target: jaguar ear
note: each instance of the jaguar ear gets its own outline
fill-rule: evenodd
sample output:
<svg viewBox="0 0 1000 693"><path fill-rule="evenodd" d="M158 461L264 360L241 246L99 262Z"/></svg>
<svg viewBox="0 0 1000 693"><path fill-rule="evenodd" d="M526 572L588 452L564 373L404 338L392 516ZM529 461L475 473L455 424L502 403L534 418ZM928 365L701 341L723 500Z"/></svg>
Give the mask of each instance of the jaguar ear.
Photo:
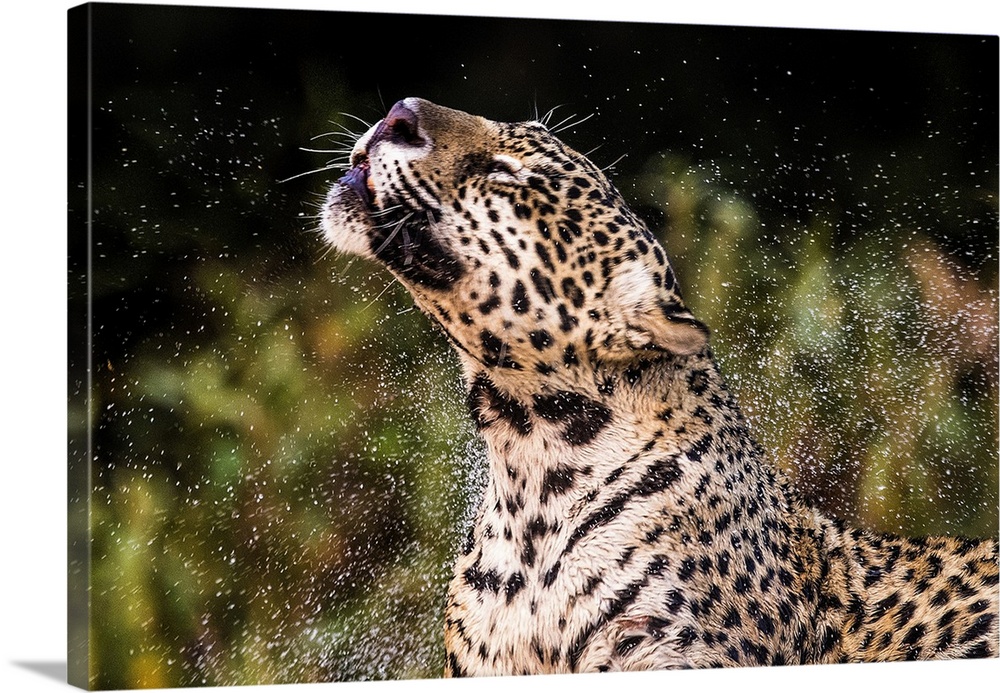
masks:
<svg viewBox="0 0 1000 693"><path fill-rule="evenodd" d="M708 343L709 329L699 321L681 304L660 299L654 305L633 314L626 325L625 334L626 341L633 349L664 351L683 356L692 355L701 351Z"/></svg>
<svg viewBox="0 0 1000 693"><path fill-rule="evenodd" d="M708 344L709 329L694 317L685 306L676 292L655 284L650 273L640 265L616 278L615 286L616 301L624 310L624 336L627 346L637 351L662 351L684 356L698 353Z"/></svg>

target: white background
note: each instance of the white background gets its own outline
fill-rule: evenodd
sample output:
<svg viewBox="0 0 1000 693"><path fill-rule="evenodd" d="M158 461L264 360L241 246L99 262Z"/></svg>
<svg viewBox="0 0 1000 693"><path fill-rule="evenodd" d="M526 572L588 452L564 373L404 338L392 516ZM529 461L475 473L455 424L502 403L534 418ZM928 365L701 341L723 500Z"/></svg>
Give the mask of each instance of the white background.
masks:
<svg viewBox="0 0 1000 693"><path fill-rule="evenodd" d="M0 236L0 313L2 361L0 428L5 444L0 449L0 463L6 473L0 500L3 540L0 546L2 650L0 654L0 690L8 692L65 690L66 440L66 163L66 11L73 3L50 0L6 4L0 23L3 77ZM289 2L287 6L310 9L478 14L488 16L538 16L713 24L812 27L960 33L998 34L998 11L996 0L952 0L936 3L839 0L818 8L811 2L697 0L678 7L653 5L649 0L485 0L474 4L445 0L370 0L364 3L329 0L325 2ZM514 686L524 691L626 688L639 690L692 689L702 690L841 691L845 689L905 691L998 689L1000 660L970 662L861 665L748 670L519 678L452 682L435 681L368 684L316 684L296 690L286 686L243 687L240 691L425 691L448 687L452 690L500 691ZM220 1L167 4L282 7L281 2L232 2Z"/></svg>

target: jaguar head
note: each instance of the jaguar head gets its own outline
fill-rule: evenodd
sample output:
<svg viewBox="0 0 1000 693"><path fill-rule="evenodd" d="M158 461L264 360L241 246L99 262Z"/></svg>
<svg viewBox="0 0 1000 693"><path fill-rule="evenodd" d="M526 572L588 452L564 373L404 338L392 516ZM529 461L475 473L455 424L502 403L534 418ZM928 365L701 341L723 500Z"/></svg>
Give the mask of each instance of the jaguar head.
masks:
<svg viewBox="0 0 1000 693"><path fill-rule="evenodd" d="M666 354L686 356L706 348L707 330L685 307L664 250L598 167L560 141L540 122L500 123L411 97L399 102L357 141L351 155L351 169L330 188L321 217L326 238L338 249L383 263L411 293L420 309L441 325L473 371L485 368L551 374L596 361L613 362Z"/></svg>

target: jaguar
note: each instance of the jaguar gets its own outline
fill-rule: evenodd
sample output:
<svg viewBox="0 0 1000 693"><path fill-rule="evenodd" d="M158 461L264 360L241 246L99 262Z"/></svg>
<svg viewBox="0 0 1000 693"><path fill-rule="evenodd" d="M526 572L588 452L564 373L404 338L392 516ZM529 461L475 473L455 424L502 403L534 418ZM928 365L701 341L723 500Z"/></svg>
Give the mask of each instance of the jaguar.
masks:
<svg viewBox="0 0 1000 693"><path fill-rule="evenodd" d="M488 476L479 509L456 561L444 612L446 676L458 676L988 657L998 652L998 539L902 538L852 527L811 507L755 441L711 351L709 329L686 307L667 253L599 167L563 143L541 122L499 123L413 97L398 102L354 144L347 173L331 186L321 210L323 234L335 249L381 263L406 287L416 304L444 333L461 362L469 412L488 453Z"/></svg>

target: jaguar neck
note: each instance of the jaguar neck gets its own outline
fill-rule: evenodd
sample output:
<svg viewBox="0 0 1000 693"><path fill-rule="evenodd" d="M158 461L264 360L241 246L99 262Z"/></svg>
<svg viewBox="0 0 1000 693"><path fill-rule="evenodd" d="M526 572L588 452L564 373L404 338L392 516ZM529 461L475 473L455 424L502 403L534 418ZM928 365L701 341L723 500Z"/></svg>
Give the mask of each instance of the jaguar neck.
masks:
<svg viewBox="0 0 1000 693"><path fill-rule="evenodd" d="M707 456L722 443L717 437L749 438L745 425L710 353L678 359L668 357L636 361L629 364L601 364L530 378L501 369L467 368L468 404L472 419L488 446L493 481L516 476L521 483L527 476L537 482L535 490L520 490L546 498L545 474L558 474L557 485L570 473L575 477L585 473L602 479L629 465L644 463L644 458L656 455L682 457L688 470L701 465L729 465L729 460L708 461Z"/></svg>

